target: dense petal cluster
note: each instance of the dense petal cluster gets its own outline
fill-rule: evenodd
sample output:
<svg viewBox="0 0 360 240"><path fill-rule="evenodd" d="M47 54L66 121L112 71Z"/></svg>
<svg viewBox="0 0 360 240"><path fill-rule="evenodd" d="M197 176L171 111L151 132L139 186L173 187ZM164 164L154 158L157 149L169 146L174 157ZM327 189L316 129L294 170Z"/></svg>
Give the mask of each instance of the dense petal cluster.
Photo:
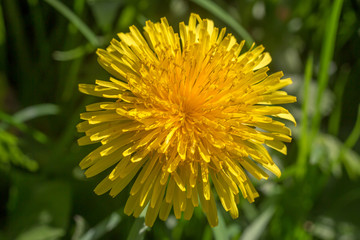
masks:
<svg viewBox="0 0 360 240"><path fill-rule="evenodd" d="M95 103L86 107L87 112L81 114L81 119L86 120L77 125L79 133L84 131L86 135L77 141L81 146L98 142L102 144L82 160L79 167L86 169L85 176L91 177L113 166L112 170L99 184L94 191L98 194L103 194L109 191L111 196L116 196L134 179L124 213L137 217L148 205L145 221L148 226L152 226L158 215L161 220L166 220L172 208L176 218L190 219L196 206L200 204L211 226L217 226L217 213L214 189L224 208L234 218L238 217L237 205L240 192L250 203L259 195L246 175L249 173L258 179L267 179L268 175L262 168L266 169L278 176L282 173L272 160L264 145L286 154L285 142L291 142L291 132L279 118L295 121L292 115L283 107L274 105L296 102L296 98L279 89L291 84L291 79L282 79L282 71L268 75L268 65L271 59L262 46L254 47L241 54L244 42L238 43L231 34L225 35L225 30L214 27L213 21L192 14L187 25L182 22L178 25L180 34L174 32L164 17L158 24L147 20L143 36L136 27L132 26L129 33L118 33L120 41L113 39L106 50L98 49L99 62L112 76L109 81L96 80L96 85L88 84L79 84L80 92L108 99L107 101Z"/></svg>

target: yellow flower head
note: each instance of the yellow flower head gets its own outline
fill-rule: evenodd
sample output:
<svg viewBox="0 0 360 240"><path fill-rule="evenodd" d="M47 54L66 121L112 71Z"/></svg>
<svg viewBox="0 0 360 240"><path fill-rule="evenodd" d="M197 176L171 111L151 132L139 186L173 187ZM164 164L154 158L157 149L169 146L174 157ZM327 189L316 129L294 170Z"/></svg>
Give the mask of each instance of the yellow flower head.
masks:
<svg viewBox="0 0 360 240"><path fill-rule="evenodd" d="M80 163L80 168L86 169L85 176L91 177L113 166L112 171L95 189L96 194L103 194L109 191L111 196L115 197L135 178L124 212L137 218L147 205L145 223L151 227L158 215L161 220L166 220L172 208L176 218L180 218L183 211L185 219L190 219L200 199L201 206L211 226L216 226L218 222L214 191L215 190L224 208L234 218L238 217L237 204L239 200L239 193L251 203L259 195L248 178L246 171L258 179L267 179L268 175L260 166L280 177L281 172L270 157L265 145L286 155L285 142L291 142L291 131L278 118L286 119L295 122L293 116L283 107L271 105L295 102L296 98L278 90L291 83L291 79L281 79L284 73L280 72L268 75L270 55L264 52L264 46L252 47L249 51L240 54L245 42L238 43L231 34L225 35L225 29L218 30L210 19L203 19L192 13L187 26L182 21L179 25L180 34L174 32L164 17L159 24L146 21L143 36L135 26L130 27L130 33L118 33L120 41L113 39L106 50L98 49L99 62L112 76L109 81L96 80L96 85L88 84L79 84L79 90L84 93L108 99L108 101L91 104L86 107L87 112L81 114L81 119L86 120L77 125L78 132L83 132L87 135L78 140L79 146L100 142L101 146L86 156Z"/></svg>

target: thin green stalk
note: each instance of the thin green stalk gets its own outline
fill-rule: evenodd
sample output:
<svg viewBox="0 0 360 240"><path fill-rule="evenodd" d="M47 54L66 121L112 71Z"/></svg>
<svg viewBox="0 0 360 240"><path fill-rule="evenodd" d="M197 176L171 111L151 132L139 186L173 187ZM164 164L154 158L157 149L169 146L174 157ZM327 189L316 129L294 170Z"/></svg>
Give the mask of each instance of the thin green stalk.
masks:
<svg viewBox="0 0 360 240"><path fill-rule="evenodd" d="M65 5L61 2L57 0L43 0L53 7L58 11L72 23L73 23L84 36L92 45L96 47L100 45L99 41L97 37L91 29L76 15Z"/></svg>
<svg viewBox="0 0 360 240"><path fill-rule="evenodd" d="M204 8L220 19L235 30L246 42L246 46L250 47L254 41L251 36L245 29L245 28L238 23L234 18L229 15L229 13L222 9L222 8L212 1L208 0L192 0L192 3L193 2Z"/></svg>
<svg viewBox="0 0 360 240"><path fill-rule="evenodd" d="M335 46L336 34L337 32L339 19L343 3L343 0L335 0L332 6L330 15L328 23L326 26L324 38L321 52L320 61L320 67L318 79L318 89L316 99L315 108L315 112L314 117L312 123L312 139L315 138L320 128L321 116L321 112L320 108L323 94L328 84L329 74L328 75L330 63L333 57Z"/></svg>
<svg viewBox="0 0 360 240"><path fill-rule="evenodd" d="M301 135L299 145L299 151L297 161L297 176L301 178L302 176L303 178L306 168L306 162L308 154L309 149L308 138L309 131L308 126L308 122L309 112L308 114L309 97L310 83L312 78L313 66L313 54L310 54L310 55L307 60L305 68L304 89L303 101L302 108L301 133Z"/></svg>

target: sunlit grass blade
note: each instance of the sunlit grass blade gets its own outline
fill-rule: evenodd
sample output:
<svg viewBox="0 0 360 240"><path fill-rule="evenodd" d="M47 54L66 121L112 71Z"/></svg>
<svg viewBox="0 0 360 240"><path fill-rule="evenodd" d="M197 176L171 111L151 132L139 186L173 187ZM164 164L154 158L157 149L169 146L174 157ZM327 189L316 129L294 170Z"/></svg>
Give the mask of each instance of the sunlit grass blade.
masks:
<svg viewBox="0 0 360 240"><path fill-rule="evenodd" d="M57 0L43 0L53 7L63 15L72 23L74 24L84 36L92 45L96 47L100 45L99 41L97 37L83 21L76 15L65 5L61 2Z"/></svg>
<svg viewBox="0 0 360 240"><path fill-rule="evenodd" d="M343 3L343 0L335 0L333 4L331 9L331 13L326 25L325 33L322 47L320 59L320 68L318 78L318 88L315 105L315 112L314 117L312 123L312 140L316 136L320 128L321 116L321 112L320 110L322 98L325 90L328 84L330 63L333 57L338 26L339 19Z"/></svg>
<svg viewBox="0 0 360 240"><path fill-rule="evenodd" d="M312 78L313 66L313 54L310 54L310 55L307 60L305 68L304 89L303 101L302 106L301 132L301 137L299 141L299 146L297 162L297 173L298 177L302 177L304 175L306 167L306 162L309 148L308 137L309 132L308 125L308 120L309 114L308 110L309 106L309 101L310 93L309 95L310 87L310 83Z"/></svg>
<svg viewBox="0 0 360 240"><path fill-rule="evenodd" d="M213 1L207 0L191 0L195 3L204 8L220 19L225 23L230 26L246 41L246 46L250 47L254 41L251 36L245 29L243 26L242 26L232 17L227 12L217 5Z"/></svg>

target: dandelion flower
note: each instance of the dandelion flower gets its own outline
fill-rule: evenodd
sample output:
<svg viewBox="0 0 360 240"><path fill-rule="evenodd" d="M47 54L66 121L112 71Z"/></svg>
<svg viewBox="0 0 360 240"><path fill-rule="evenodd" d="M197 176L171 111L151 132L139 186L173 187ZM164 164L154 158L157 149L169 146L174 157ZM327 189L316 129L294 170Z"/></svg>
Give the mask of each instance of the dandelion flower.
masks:
<svg viewBox="0 0 360 240"><path fill-rule="evenodd" d="M239 215L237 205L240 193L251 203L259 195L248 178L248 173L259 179L267 179L268 175L263 168L280 177L280 170L273 161L265 146L286 154L285 142L291 142L291 131L278 119L285 119L295 122L293 116L283 107L274 105L296 102L296 98L278 90L290 84L292 79L281 79L284 73L267 74L271 56L265 52L263 46L251 47L248 51L241 53L245 41L239 42L230 34L225 35L226 30L214 27L214 22L192 13L187 24L180 22L178 35L163 17L159 23L147 21L142 35L135 26L130 26L130 33L118 33L119 40L113 39L106 50L101 49L97 51L99 64L112 75L109 81L96 80L96 84L80 84L79 89L83 93L108 99L86 106L86 112L80 115L84 121L77 125L78 131L87 134L78 140L79 146L100 142L100 146L85 157L80 164L87 177L91 177L111 167L107 175L94 190L96 194L103 194L110 191L110 195L114 197L133 181L124 211L128 215L138 217L147 205L145 224L152 227L158 215L161 220L167 220L172 208L176 218L191 219L194 208L200 204L211 226L216 226L218 222L215 191L225 210L235 219Z"/></svg>

